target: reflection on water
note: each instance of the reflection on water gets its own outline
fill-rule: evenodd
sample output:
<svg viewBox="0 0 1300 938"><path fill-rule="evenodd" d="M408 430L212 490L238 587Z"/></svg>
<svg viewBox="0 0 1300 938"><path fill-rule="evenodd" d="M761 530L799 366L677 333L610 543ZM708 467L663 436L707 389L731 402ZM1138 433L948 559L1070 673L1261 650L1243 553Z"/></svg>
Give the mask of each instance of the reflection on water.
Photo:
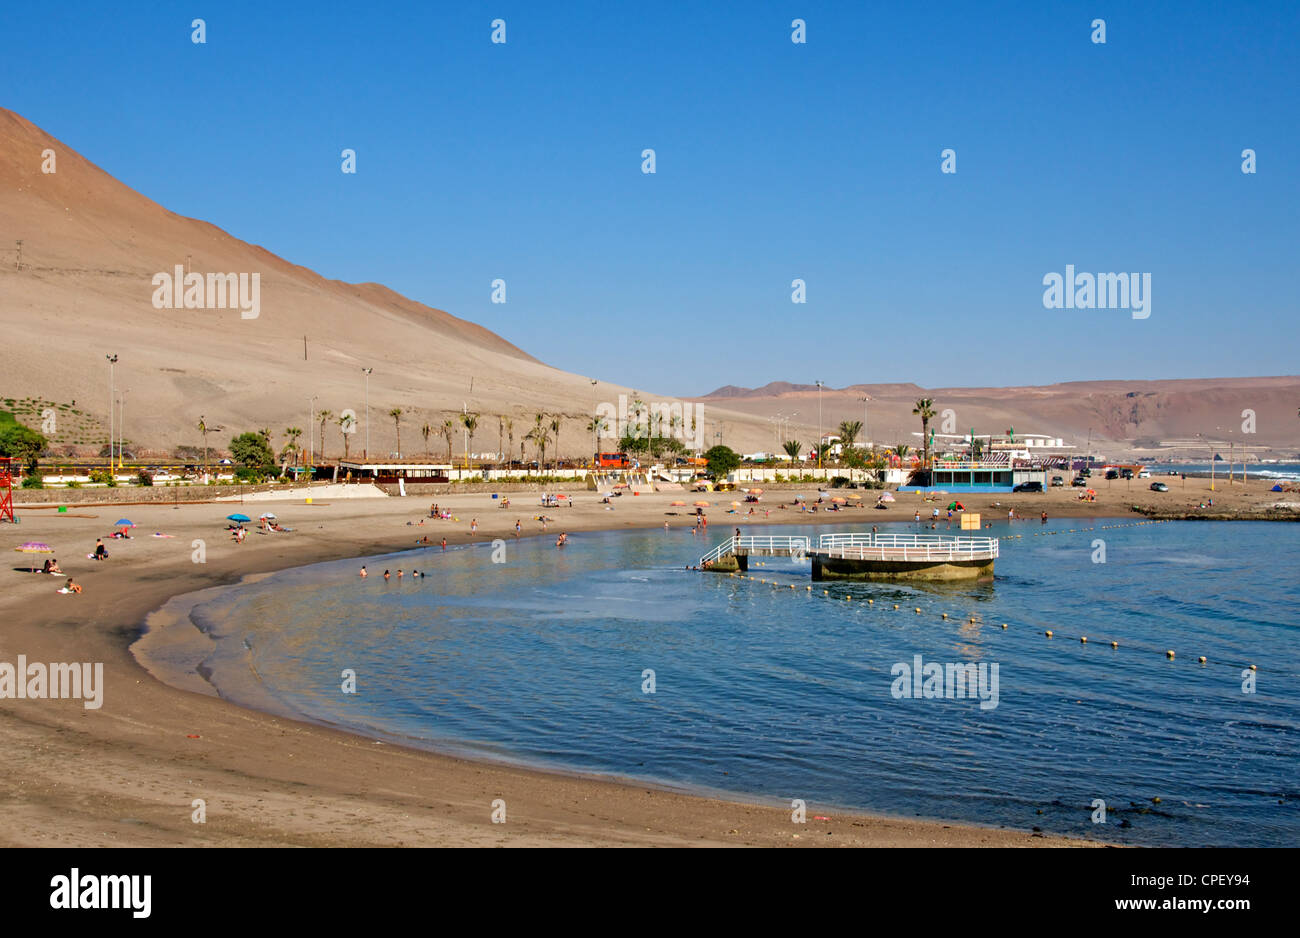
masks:
<svg viewBox="0 0 1300 938"><path fill-rule="evenodd" d="M995 582L975 585L811 584L806 565L774 557L749 572L776 584L683 570L713 544L682 529L573 535L562 550L548 537L508 543L505 563L492 564L490 546L392 555L367 561L372 577L359 581L355 562L316 565L222 593L194 608L194 620L219 640L206 662L214 686L231 699L423 745L761 797L1027 828L1147 844L1294 844L1300 831L1297 761L1300 525L1197 522L1068 531L1072 523L996 525L992 533L1025 535L1003 542ZM915 656L939 663L997 663L1001 672L998 707L982 711L974 699L894 699L890 668ZM1256 693L1243 693L1243 670L1258 664ZM1096 798L1107 803L1108 824L1090 823ZM340 692L345 668L356 672L357 694ZM1107 563L1091 562L1096 537L1107 541ZM655 694L641 692L646 669L654 670ZM386 567L406 575L386 583L376 575Z"/></svg>

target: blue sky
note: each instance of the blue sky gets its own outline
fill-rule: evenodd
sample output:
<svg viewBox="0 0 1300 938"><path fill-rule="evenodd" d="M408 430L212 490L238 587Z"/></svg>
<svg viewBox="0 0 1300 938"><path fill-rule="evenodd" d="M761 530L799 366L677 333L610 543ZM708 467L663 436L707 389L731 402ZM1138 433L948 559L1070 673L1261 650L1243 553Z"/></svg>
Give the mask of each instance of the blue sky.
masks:
<svg viewBox="0 0 1300 938"><path fill-rule="evenodd" d="M1300 31L1300 4L1127 3L829 4L798 1L776 3L354 3L36 4L8 14L0 39L2 101L150 198L337 279L376 282L489 327L550 364L586 375L685 396L730 383L912 381L926 386L1032 384L1064 380L1294 374L1300 257L1300 60L1291 45ZM1152 273L1151 318L1135 321L1126 310L1045 310L1041 278L1070 264L1080 271ZM342 148L357 150L358 173L340 172ZM940 150L957 151L957 173L940 173ZM190 42L192 18L206 19L207 44ZM491 281L506 279L508 303L490 303ZM490 43L491 20L505 18L507 43ZM1258 173L1241 173L1241 150L1257 151ZM790 303L792 279L807 282L807 304ZM807 21L807 44L789 41L794 18ZM656 149L657 173L641 173L641 151ZM1092 19L1106 19L1106 44L1090 41Z"/></svg>

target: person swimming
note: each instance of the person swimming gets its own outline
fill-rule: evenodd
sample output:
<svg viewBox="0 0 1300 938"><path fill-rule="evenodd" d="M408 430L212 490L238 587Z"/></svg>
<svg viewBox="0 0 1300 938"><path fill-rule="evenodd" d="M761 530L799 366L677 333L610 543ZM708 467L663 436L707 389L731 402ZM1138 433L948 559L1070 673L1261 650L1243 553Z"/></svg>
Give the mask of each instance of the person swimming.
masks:
<svg viewBox="0 0 1300 938"><path fill-rule="evenodd" d="M367 568L363 565L360 569L359 573L359 577L364 578L368 576Z"/></svg>
<svg viewBox="0 0 1300 938"><path fill-rule="evenodd" d="M389 570L386 569L383 574L383 577L386 581L390 579L390 574Z"/></svg>

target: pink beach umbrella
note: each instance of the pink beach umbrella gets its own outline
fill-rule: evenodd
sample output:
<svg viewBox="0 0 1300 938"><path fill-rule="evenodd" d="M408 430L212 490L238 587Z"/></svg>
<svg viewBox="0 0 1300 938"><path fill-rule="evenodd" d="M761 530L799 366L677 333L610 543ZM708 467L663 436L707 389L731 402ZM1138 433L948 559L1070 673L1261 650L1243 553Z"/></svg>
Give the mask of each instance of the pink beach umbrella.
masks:
<svg viewBox="0 0 1300 938"><path fill-rule="evenodd" d="M53 553L53 548L46 544L39 542L27 542L14 549L15 551L29 554L46 553ZM31 572L35 573L34 557L32 563Z"/></svg>

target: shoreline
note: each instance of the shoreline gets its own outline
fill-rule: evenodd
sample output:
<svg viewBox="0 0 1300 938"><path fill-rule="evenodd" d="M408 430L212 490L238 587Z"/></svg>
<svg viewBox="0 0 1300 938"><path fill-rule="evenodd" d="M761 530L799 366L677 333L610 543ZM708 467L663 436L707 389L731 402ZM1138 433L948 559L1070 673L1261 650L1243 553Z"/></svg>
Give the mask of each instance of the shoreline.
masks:
<svg viewBox="0 0 1300 938"><path fill-rule="evenodd" d="M79 701L7 701L0 709L0 738L16 765L0 788L10 807L4 841L12 845L688 845L1025 845L1090 846L1099 842L1014 829L850 812L810 803L807 825L791 825L788 808L762 803L759 795L683 792L642 781L487 761L381 742L348 731L241 707L194 685L184 690L159 681L130 650L146 633L146 620L179 596L317 562L365 557L409 548L420 534L446 535L449 545L514 536L513 521L542 511L532 505L507 512L484 507L488 497L478 494L443 499L461 519L406 526L427 507L415 498L347 500L311 505L276 501L272 507L296 529L293 535L250 535L242 546L223 540L221 513L236 506L180 505L137 510L135 538L109 544L111 558L100 565L69 548L109 533L111 515L35 513L24 519L23 531L59 548L64 568L86 588L81 596L58 596L53 579L16 573L0 604L13 626L0 635L0 660L103 661L106 686L102 710L85 710ZM691 523L690 515L665 516L678 492L623 498L607 513L590 492L573 509L548 509L560 529L576 532ZM788 510L737 520L766 524L827 524L908 521L909 500L885 513L866 509L810 515ZM207 564L191 563L191 542L202 536L208 543ZM491 824L491 804L498 797L508 804L508 824ZM722 538L736 522L713 509L711 515ZM191 822L195 797L207 802L206 824ZM1087 504L1091 517L1133 517ZM479 511L478 536L469 536L467 520ZM1017 497L1026 513L1043 496ZM168 540L149 537L154 527L176 535ZM726 505L718 492L704 498ZM813 820L834 809L832 821Z"/></svg>

